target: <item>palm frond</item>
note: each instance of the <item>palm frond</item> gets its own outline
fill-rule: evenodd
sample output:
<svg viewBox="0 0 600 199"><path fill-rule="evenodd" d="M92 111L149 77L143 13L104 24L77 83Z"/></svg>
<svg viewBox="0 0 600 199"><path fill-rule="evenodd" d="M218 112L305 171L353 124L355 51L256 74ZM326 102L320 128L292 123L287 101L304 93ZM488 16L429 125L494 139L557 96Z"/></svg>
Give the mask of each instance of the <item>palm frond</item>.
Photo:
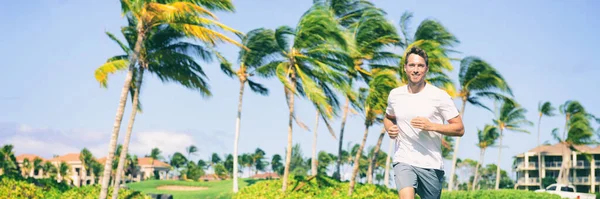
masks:
<svg viewBox="0 0 600 199"><path fill-rule="evenodd" d="M94 74L95 78L100 84L101 86L106 88L107 87L108 75L115 73L118 71L124 70L128 68L129 64L129 60L125 59L115 59L117 60L112 60L105 63L98 68L96 69Z"/></svg>
<svg viewBox="0 0 600 199"><path fill-rule="evenodd" d="M255 82L249 79L248 78L248 83L251 89L251 90L264 96L267 96L269 93L268 89L261 84Z"/></svg>

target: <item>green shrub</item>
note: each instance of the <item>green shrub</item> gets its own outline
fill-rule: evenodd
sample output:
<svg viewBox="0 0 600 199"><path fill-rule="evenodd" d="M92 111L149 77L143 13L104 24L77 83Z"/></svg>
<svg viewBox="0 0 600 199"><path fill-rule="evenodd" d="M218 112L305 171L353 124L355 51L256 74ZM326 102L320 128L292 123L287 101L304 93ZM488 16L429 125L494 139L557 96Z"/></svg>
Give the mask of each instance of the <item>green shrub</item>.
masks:
<svg viewBox="0 0 600 199"><path fill-rule="evenodd" d="M441 195L443 199L485 199L516 198L539 199L560 199L560 196L558 195L547 193L537 193L532 191L524 190L501 189L499 190L488 190L466 191L459 191L445 192Z"/></svg>
<svg viewBox="0 0 600 199"><path fill-rule="evenodd" d="M0 181L0 198L4 198L19 199L23 198L32 199L39 199L46 198L43 191L34 185L23 181L18 181L13 179L7 178L2 178Z"/></svg>
<svg viewBox="0 0 600 199"><path fill-rule="evenodd" d="M68 199L91 199L98 198L100 191L101 187L97 184L95 185L91 185L75 188L73 188L68 191L64 192L61 196L61 198ZM119 189L119 199L143 199L150 198L150 196L142 194L141 192L124 189ZM108 198L112 197L112 192L113 188L109 186L108 194Z"/></svg>
<svg viewBox="0 0 600 199"><path fill-rule="evenodd" d="M288 189L285 193L281 192L282 180L267 180L258 182L242 189L232 197L235 199L256 198L266 198L273 199L288 198L292 199L299 198L307 199L316 198L330 199L337 198L367 198L371 199L398 198L397 191L380 185L364 184L356 184L352 197L346 196L349 188L349 183L337 181L326 176L319 176L312 179L299 176L291 177L288 183ZM560 199L560 196L547 193L536 193L532 191L522 190L503 189L501 190L457 191L449 192L443 191L441 199L493 199L516 198L539 199ZM419 199L418 194L415 198Z"/></svg>

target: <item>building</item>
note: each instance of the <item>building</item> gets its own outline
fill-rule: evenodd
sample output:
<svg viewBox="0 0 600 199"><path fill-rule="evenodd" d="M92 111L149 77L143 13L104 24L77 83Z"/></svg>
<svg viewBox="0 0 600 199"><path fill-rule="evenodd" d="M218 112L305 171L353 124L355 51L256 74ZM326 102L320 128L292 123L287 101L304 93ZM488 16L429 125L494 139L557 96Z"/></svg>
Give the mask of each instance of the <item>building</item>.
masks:
<svg viewBox="0 0 600 199"><path fill-rule="evenodd" d="M94 180L97 179L90 170L86 170L79 158L80 153L70 153L62 156L56 156L51 159L46 159L33 154L22 154L15 157L19 166L22 171L22 175L37 178L45 178L43 169L39 169L36 171L25 168L23 164L25 159L28 159L31 165L33 165L34 159L37 158L41 159L41 164L45 164L47 162L51 162L55 167L59 166L61 162L66 162L70 169L69 175L64 178L59 174L56 179L60 181L64 179L70 184L77 186L99 183ZM167 174L171 167L170 165L159 160L152 161L152 159L147 157L138 158L138 166L137 171L130 176L128 176L132 181L137 182L148 179L153 175L154 171L157 171L159 175L159 179L167 179ZM106 157L95 159L104 166L106 160Z"/></svg>
<svg viewBox="0 0 600 199"><path fill-rule="evenodd" d="M542 145L532 149L527 152L517 155L514 167L517 177L515 188L520 189L528 189L530 190L539 189L540 185L540 174L542 178L549 177L557 178L562 164L562 158L563 152L568 153L572 164L567 167L570 169L569 176L569 182L576 187L578 192L583 192L594 193L599 191L600 177L596 174L600 174L600 146L592 147L584 145L575 146L576 151L572 151L565 144L559 143L552 145ZM541 158L541 168L538 164L538 154Z"/></svg>

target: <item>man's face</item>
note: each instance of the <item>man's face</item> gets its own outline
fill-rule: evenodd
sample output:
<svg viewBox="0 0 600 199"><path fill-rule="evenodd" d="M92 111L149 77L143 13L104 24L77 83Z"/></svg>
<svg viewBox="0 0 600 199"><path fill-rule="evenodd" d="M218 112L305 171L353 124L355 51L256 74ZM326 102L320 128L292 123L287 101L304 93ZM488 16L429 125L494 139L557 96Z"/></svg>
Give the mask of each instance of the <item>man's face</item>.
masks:
<svg viewBox="0 0 600 199"><path fill-rule="evenodd" d="M405 71L407 75L408 79L411 83L419 83L423 81L428 70L428 66L426 66L424 58L416 54L410 54L407 59L407 63L405 66Z"/></svg>

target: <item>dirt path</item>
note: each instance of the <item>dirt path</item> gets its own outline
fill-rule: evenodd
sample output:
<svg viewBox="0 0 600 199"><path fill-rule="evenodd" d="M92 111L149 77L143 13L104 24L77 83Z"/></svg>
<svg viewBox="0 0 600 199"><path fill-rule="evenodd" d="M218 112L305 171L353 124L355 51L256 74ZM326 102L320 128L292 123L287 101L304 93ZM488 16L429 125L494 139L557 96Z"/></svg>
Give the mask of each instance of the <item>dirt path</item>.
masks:
<svg viewBox="0 0 600 199"><path fill-rule="evenodd" d="M183 191L193 191L204 190L208 189L208 187L190 186L171 185L170 185L162 185L164 186L159 186L155 188L158 190L166 190Z"/></svg>

